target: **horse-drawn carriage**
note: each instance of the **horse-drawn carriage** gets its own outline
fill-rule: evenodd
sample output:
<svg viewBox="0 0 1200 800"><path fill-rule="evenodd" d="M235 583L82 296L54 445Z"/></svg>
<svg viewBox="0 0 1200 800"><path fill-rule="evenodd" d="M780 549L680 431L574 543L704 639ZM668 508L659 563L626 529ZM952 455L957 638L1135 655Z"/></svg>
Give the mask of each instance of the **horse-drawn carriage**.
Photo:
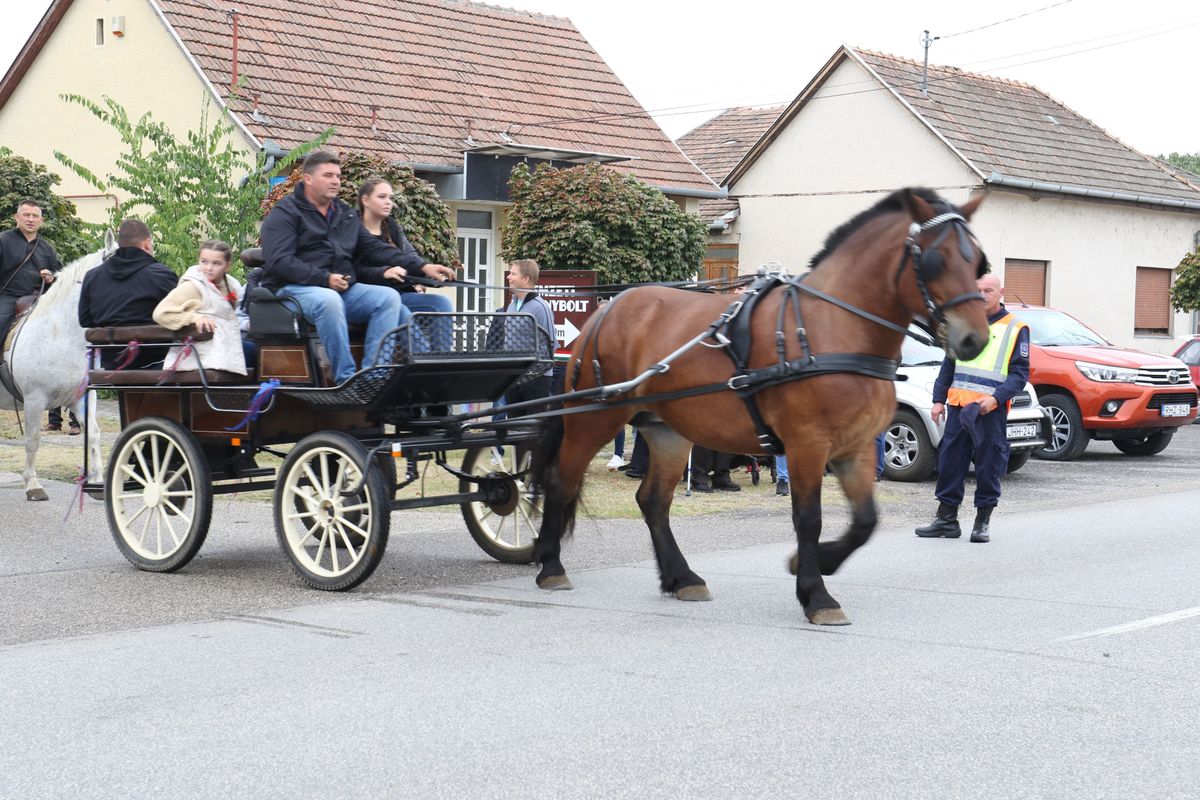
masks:
<svg viewBox="0 0 1200 800"><path fill-rule="evenodd" d="M366 579L384 556L392 510L460 504L470 534L485 552L504 563L529 563L539 520L538 506L515 464L538 433L538 422L461 420L449 413L452 405L493 402L532 369L545 369L546 337L529 314L416 314L409 323L388 333L381 351L391 355L335 386L323 346L293 300L250 289L247 299L250 338L258 346L250 377L212 370L92 369L88 387L116 393L122 430L112 449L103 483L85 482L83 490L104 500L113 536L125 557L142 570L169 572L183 568L201 549L211 522L213 495L271 489L277 539L297 574L313 588L347 590ZM94 350L130 353L139 348L200 341L204 333L147 326L123 329L93 328L84 334ZM459 478L458 493L397 499L398 492L418 480L421 463L432 461ZM261 264L257 250L242 255L250 269ZM258 463L264 455L283 459L279 468ZM465 451L460 465L450 464L452 451ZM361 341L352 348L361 363ZM502 447L503 463L493 464Z"/></svg>

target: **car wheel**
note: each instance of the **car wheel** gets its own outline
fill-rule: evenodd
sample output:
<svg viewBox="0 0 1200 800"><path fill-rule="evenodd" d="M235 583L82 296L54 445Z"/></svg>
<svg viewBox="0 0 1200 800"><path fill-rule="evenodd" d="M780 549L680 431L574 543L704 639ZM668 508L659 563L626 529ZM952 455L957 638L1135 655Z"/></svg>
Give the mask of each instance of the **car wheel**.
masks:
<svg viewBox="0 0 1200 800"><path fill-rule="evenodd" d="M1113 444L1122 452L1129 455L1144 456L1156 455L1166 449L1173 437L1175 429L1169 428L1145 436L1113 439Z"/></svg>
<svg viewBox="0 0 1200 800"><path fill-rule="evenodd" d="M885 431L884 464L884 476L890 480L913 482L924 480L932 474L936 464L936 453L924 425L915 413L907 409L900 409L891 423Z"/></svg>
<svg viewBox="0 0 1200 800"><path fill-rule="evenodd" d="M1057 461L1067 461L1076 459L1083 454L1089 444L1089 437L1082 424L1082 417L1078 405L1071 397L1061 394L1048 394L1039 401L1049 414L1051 423L1051 438L1049 444L1035 453L1039 459Z"/></svg>
<svg viewBox="0 0 1200 800"><path fill-rule="evenodd" d="M1012 473L1017 471L1027 464L1032 454L1032 450L1026 450L1020 452L1010 453L1006 470L1007 473Z"/></svg>

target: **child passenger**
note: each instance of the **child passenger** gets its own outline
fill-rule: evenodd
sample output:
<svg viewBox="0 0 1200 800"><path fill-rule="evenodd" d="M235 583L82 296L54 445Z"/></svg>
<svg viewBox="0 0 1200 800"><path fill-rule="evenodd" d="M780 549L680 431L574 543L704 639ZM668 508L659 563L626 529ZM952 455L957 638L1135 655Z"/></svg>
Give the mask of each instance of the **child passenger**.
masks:
<svg viewBox="0 0 1200 800"><path fill-rule="evenodd" d="M231 247L223 241L207 240L200 246L199 263L189 268L179 280L178 285L153 311L153 321L171 330L178 330L190 324L202 332L213 331L213 339L193 344L195 352L184 352L184 346L173 346L165 362L165 368L183 371L195 370L201 365L207 370L220 370L243 375L248 374L247 361L253 359L253 345L241 339L241 325L237 312L243 290L241 284L228 273L232 257Z"/></svg>

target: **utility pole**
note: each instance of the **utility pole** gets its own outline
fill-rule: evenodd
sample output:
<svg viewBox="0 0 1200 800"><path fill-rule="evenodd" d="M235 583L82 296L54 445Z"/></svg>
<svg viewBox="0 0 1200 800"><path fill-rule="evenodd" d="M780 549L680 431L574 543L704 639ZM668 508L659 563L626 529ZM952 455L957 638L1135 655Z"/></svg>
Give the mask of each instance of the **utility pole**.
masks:
<svg viewBox="0 0 1200 800"><path fill-rule="evenodd" d="M942 37L930 37L930 32L925 29L920 41L924 49L924 62L922 78L921 91L922 95L928 97L928 54L930 45Z"/></svg>

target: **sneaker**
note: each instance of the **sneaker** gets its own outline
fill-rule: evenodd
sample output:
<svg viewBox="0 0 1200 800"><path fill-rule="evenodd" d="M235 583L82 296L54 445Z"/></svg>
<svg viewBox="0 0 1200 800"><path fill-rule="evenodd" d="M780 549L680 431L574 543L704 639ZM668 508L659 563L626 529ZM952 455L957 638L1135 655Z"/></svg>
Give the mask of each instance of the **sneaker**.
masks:
<svg viewBox="0 0 1200 800"><path fill-rule="evenodd" d="M503 452L500 448L492 447L490 453L490 459L489 459L491 466L500 467L504 465L503 458Z"/></svg>
<svg viewBox="0 0 1200 800"><path fill-rule="evenodd" d="M625 465L625 463L622 457L618 455L614 455L607 464L607 468L610 472L618 470Z"/></svg>
<svg viewBox="0 0 1200 800"><path fill-rule="evenodd" d="M70 423L68 432L70 436L81 435L81 428L79 424L73 422Z"/></svg>
<svg viewBox="0 0 1200 800"><path fill-rule="evenodd" d="M776 496L788 496L790 492L788 481L780 478L776 483Z"/></svg>

